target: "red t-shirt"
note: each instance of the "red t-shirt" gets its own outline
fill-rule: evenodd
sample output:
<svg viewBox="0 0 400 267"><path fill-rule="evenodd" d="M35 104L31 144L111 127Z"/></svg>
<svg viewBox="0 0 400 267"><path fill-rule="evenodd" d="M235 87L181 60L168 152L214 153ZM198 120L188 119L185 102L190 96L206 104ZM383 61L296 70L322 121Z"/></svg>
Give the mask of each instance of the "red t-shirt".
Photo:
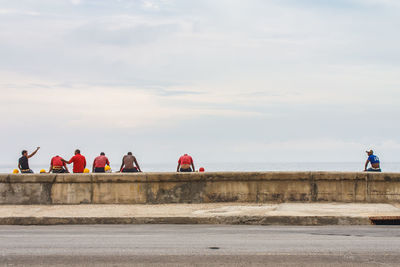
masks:
<svg viewBox="0 0 400 267"><path fill-rule="evenodd" d="M105 156L101 156L103 155L96 157L93 164L95 168L103 168L107 165L110 165L108 158Z"/></svg>
<svg viewBox="0 0 400 267"><path fill-rule="evenodd" d="M73 172L76 173L83 173L86 166L86 160L84 156L80 154L76 154L68 161L68 165L69 164L73 163Z"/></svg>
<svg viewBox="0 0 400 267"><path fill-rule="evenodd" d="M51 159L51 164L52 166L56 166L60 167L65 166L65 163L63 162L61 157L60 156L56 156Z"/></svg>
<svg viewBox="0 0 400 267"><path fill-rule="evenodd" d="M184 155L180 157L178 163L181 165L186 164L184 165L189 165L193 163L193 161L192 157L186 154L184 154Z"/></svg>

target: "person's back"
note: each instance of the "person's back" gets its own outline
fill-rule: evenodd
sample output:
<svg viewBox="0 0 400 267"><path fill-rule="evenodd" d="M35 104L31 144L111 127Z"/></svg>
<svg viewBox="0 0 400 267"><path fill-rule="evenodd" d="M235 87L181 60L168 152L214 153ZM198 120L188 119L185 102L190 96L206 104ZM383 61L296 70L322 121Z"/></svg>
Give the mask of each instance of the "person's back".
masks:
<svg viewBox="0 0 400 267"><path fill-rule="evenodd" d="M28 157L25 155L23 155L23 156L19 158L19 164L21 172L22 173L27 173L31 170L30 169L28 161Z"/></svg>
<svg viewBox="0 0 400 267"><path fill-rule="evenodd" d="M105 167L106 165L110 165L108 158L106 157L104 152L103 152L99 155L101 156L96 157L93 163L93 172L98 172L102 173L105 172Z"/></svg>
<svg viewBox="0 0 400 267"><path fill-rule="evenodd" d="M68 172L68 170L65 163L65 160L61 157L57 155L51 159L51 162L49 172L57 173L61 173Z"/></svg>
<svg viewBox="0 0 400 267"><path fill-rule="evenodd" d="M135 159L133 155L125 155L123 159L123 162L126 169L132 169L136 166L134 166L134 161Z"/></svg>
<svg viewBox="0 0 400 267"><path fill-rule="evenodd" d="M86 158L82 155L78 153L72 157L68 163L73 163L73 172L76 173L83 173L86 166Z"/></svg>
<svg viewBox="0 0 400 267"><path fill-rule="evenodd" d="M195 171L194 163L192 158L190 155L186 154L185 154L179 158L178 163L177 171L184 172L190 172ZM190 168L193 167L193 170Z"/></svg>
<svg viewBox="0 0 400 267"><path fill-rule="evenodd" d="M128 154L123 157L122 164L120 170L120 172L141 172L141 170L138 163L137 162L136 157L132 155L132 152L128 152Z"/></svg>
<svg viewBox="0 0 400 267"><path fill-rule="evenodd" d="M367 155L368 153L368 158L365 164L365 171L380 172L381 172L380 164L380 160L378 156L374 155L373 150L369 150L371 151L366 151ZM371 164L371 168L368 168L367 170L368 164L369 163Z"/></svg>
<svg viewBox="0 0 400 267"><path fill-rule="evenodd" d="M33 173L29 166L29 162L28 159L34 156L40 148L41 147L37 147L36 150L29 155L28 154L27 150L23 150L22 153L22 157L19 158L18 163L18 168L20 169L21 173Z"/></svg>

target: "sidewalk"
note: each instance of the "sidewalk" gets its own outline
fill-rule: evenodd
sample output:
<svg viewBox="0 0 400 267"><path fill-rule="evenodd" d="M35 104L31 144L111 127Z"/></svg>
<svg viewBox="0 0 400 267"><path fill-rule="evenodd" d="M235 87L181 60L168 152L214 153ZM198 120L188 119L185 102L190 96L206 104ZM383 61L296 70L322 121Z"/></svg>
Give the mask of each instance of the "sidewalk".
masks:
<svg viewBox="0 0 400 267"><path fill-rule="evenodd" d="M371 225L370 217L400 217L400 204L382 204L330 203L323 204L317 203L252 204L248 203L212 203L210 204L173 204L151 205L0 205L0 225L45 225L68 224L158 224L237 224L260 225Z"/></svg>

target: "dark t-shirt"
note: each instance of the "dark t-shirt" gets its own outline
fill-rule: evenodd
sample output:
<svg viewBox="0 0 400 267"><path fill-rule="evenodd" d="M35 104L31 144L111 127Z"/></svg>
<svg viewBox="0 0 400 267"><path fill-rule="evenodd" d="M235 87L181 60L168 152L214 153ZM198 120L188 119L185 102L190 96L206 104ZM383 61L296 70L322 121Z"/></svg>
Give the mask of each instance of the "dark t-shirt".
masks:
<svg viewBox="0 0 400 267"><path fill-rule="evenodd" d="M28 162L28 158L26 156L22 156L19 160L19 164L22 170L26 170L30 169L29 166Z"/></svg>

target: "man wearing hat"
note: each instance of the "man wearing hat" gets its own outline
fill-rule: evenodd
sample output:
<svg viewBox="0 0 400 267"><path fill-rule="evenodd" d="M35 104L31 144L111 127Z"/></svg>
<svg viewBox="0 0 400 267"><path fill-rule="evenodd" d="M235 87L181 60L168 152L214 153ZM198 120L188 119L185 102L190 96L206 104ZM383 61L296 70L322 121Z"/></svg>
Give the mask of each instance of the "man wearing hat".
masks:
<svg viewBox="0 0 400 267"><path fill-rule="evenodd" d="M367 155L368 153L368 158L365 164L365 170L363 171L376 172L381 172L380 163L379 157L375 155L374 154L373 150L366 151ZM371 167L369 168L368 169L368 164L371 163Z"/></svg>

